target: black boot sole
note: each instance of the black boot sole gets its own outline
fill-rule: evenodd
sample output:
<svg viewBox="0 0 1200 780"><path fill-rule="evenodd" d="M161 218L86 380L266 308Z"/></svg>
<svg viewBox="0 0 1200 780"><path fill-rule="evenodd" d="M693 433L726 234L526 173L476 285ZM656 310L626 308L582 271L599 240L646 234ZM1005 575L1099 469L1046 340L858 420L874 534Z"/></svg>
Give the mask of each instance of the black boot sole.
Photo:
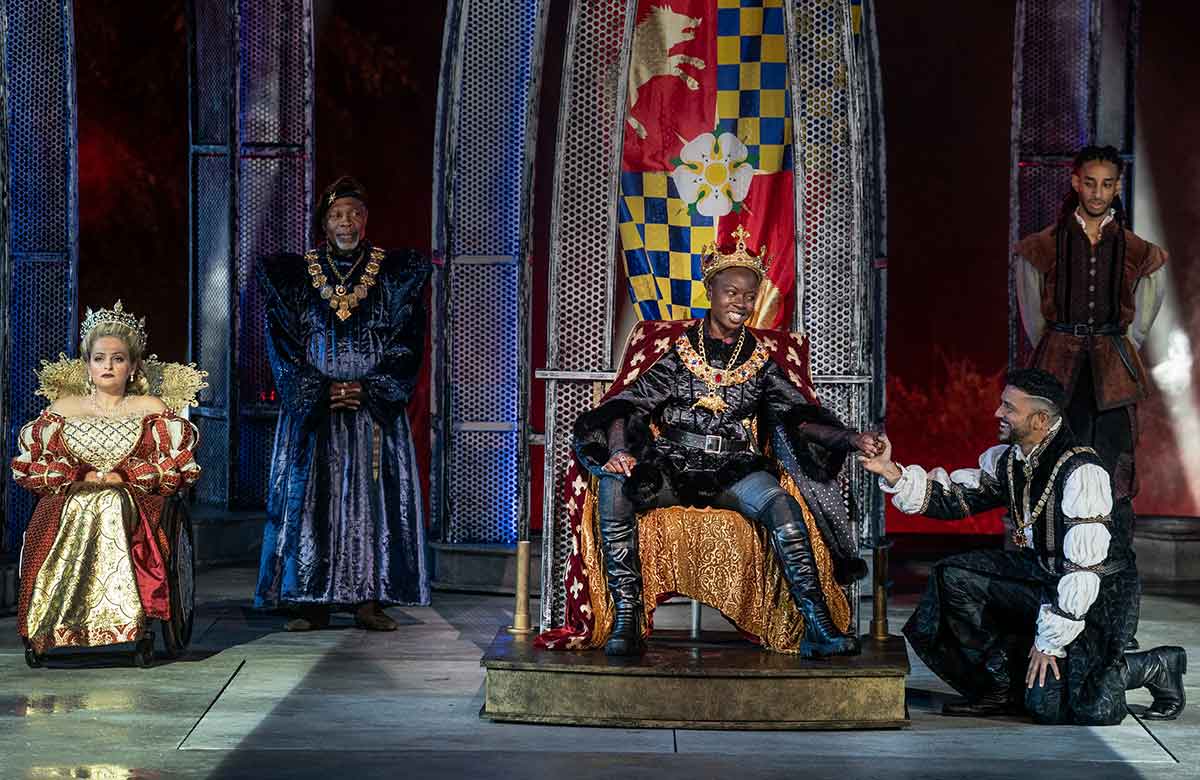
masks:
<svg viewBox="0 0 1200 780"><path fill-rule="evenodd" d="M611 657L637 657L643 655L646 650L645 642L629 643L625 640L619 640L615 642L611 640L604 647L605 655Z"/></svg>

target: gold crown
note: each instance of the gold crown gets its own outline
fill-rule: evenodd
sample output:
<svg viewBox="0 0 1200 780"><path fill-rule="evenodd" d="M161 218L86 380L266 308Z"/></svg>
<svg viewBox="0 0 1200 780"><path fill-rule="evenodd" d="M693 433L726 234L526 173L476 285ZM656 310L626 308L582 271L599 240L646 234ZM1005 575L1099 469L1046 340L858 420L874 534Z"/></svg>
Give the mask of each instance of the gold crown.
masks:
<svg viewBox="0 0 1200 780"><path fill-rule="evenodd" d="M716 242L709 243L702 248L701 271L706 282L714 275L729 268L738 267L753 271L760 279L764 277L772 261L771 257L767 256L765 245L761 247L757 256L751 254L746 244L751 235L740 225L730 235L737 240L735 249L732 253L726 254L721 252Z"/></svg>
<svg viewBox="0 0 1200 780"><path fill-rule="evenodd" d="M103 323L115 323L127 327L134 335L140 346L144 348L146 341L145 318L138 319L134 314L124 311L122 301L118 300L112 309L101 309L97 311L88 308L80 332L81 339L86 339L88 333L96 326Z"/></svg>

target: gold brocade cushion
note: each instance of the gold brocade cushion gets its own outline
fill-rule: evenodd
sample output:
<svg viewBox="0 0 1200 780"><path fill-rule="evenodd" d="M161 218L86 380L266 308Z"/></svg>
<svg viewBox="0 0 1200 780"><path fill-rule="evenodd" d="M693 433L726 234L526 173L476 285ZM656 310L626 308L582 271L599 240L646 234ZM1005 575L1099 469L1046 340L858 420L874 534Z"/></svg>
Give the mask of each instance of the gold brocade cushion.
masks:
<svg viewBox="0 0 1200 780"><path fill-rule="evenodd" d="M664 507L639 514L639 544L647 625L659 599L673 593L695 599L718 610L741 630L758 637L765 648L781 652L799 652L804 622L794 603L764 529L732 510ZM587 572L592 606L596 614L592 646L602 645L611 632L612 604L603 573L603 563L595 530L595 480L584 511L581 529ZM833 623L844 632L850 624L849 601L833 577L832 559L812 515L792 479L785 475L780 484L800 503L818 567L819 577Z"/></svg>

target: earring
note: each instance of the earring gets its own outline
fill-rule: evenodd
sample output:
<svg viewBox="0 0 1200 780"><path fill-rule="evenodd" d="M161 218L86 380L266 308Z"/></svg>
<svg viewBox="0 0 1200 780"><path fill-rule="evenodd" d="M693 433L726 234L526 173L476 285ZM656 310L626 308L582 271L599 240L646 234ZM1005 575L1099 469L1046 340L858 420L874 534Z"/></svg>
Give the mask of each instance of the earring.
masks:
<svg viewBox="0 0 1200 780"><path fill-rule="evenodd" d="M89 372L85 378L85 389L88 395L92 395L96 393L96 388L94 383Z"/></svg>

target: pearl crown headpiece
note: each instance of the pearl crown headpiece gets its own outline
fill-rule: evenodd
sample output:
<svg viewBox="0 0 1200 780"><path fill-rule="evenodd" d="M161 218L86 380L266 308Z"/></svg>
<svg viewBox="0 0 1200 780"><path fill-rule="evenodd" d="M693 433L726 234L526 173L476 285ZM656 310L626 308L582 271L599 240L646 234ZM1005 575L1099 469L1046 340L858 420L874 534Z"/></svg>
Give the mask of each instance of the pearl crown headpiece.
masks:
<svg viewBox="0 0 1200 780"><path fill-rule="evenodd" d="M766 254L766 245L761 247L757 256L750 254L747 245L750 234L740 225L730 235L737 240L735 249L732 253L726 254L721 252L716 242L712 242L704 246L702 252L701 270L705 281L720 272L732 267L745 268L754 272L761 279L766 273L773 259Z"/></svg>

